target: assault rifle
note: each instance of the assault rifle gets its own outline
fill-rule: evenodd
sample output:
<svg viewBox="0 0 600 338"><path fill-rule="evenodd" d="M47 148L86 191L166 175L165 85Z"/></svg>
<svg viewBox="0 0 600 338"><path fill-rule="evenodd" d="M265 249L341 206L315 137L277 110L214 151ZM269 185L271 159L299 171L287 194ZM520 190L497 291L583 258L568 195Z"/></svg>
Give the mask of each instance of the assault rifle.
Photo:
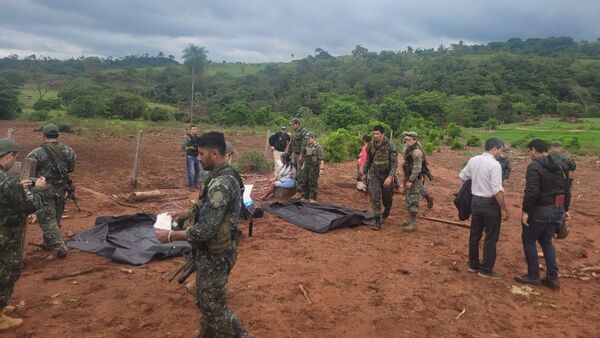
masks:
<svg viewBox="0 0 600 338"><path fill-rule="evenodd" d="M78 204L78 198L75 191L75 187L71 179L67 175L67 184L66 188L67 198L71 199L73 202L78 212L82 211L81 210Z"/></svg>
<svg viewBox="0 0 600 338"><path fill-rule="evenodd" d="M190 275L196 271L195 256L193 250L191 250L186 253L184 253L185 263L180 266L178 270L173 274L169 280L171 282L177 278L177 282L180 284L186 283L185 282Z"/></svg>

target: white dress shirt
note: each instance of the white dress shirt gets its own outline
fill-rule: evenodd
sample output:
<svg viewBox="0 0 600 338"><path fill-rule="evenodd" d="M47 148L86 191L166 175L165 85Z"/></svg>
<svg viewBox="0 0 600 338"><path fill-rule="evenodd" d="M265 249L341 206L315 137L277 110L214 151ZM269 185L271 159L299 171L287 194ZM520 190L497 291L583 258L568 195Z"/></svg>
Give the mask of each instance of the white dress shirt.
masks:
<svg viewBox="0 0 600 338"><path fill-rule="evenodd" d="M503 192L502 181L502 170L500 165L494 156L487 152L486 152L471 158L465 167L461 171L459 175L460 178L465 181L471 178L472 182L471 191L474 196L485 197L492 197L502 190Z"/></svg>

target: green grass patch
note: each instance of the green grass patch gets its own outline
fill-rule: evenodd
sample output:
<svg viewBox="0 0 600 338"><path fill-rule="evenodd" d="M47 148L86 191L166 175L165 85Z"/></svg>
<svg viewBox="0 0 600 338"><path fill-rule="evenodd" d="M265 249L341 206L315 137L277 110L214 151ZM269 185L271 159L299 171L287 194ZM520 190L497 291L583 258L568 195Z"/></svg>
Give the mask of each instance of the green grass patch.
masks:
<svg viewBox="0 0 600 338"><path fill-rule="evenodd" d="M524 146L530 139L539 138L548 142L559 141L568 148L576 139L581 148L574 147L569 150L575 153L589 155L596 155L600 154L600 118L586 118L580 119L576 122L568 122L562 121L556 118L548 118L538 121L499 125L496 130L472 129L473 133L480 136L484 140L493 136L498 137L507 143L517 146Z"/></svg>

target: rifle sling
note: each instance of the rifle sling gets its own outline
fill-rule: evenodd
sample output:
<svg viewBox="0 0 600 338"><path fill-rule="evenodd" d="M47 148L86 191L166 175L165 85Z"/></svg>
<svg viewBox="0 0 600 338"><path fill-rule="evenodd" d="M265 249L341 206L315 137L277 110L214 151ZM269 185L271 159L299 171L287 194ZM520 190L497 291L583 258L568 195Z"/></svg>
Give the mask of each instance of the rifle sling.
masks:
<svg viewBox="0 0 600 338"><path fill-rule="evenodd" d="M65 166L65 169L68 168L66 162L66 157L62 154L57 154L55 150L47 144L42 144L41 147L53 162L57 171L61 171L58 169L61 163ZM66 174L66 177L59 177L62 179L68 179L68 174Z"/></svg>

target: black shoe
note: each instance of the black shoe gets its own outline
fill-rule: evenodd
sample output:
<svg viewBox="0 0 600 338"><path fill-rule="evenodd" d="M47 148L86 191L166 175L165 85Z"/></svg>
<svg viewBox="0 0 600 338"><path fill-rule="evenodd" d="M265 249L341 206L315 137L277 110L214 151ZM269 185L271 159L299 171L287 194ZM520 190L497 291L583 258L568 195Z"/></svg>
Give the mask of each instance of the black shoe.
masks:
<svg viewBox="0 0 600 338"><path fill-rule="evenodd" d="M390 214L390 209L392 208L384 208L382 215L383 220L388 218Z"/></svg>
<svg viewBox="0 0 600 338"><path fill-rule="evenodd" d="M548 280L547 278L543 278L542 280L541 278L541 284L549 288L554 290L558 290L560 289L560 285L558 279L554 280Z"/></svg>
<svg viewBox="0 0 600 338"><path fill-rule="evenodd" d="M381 226L381 220L380 216L376 216L375 223L374 225L370 225L369 227L373 230L377 231L380 230Z"/></svg>
<svg viewBox="0 0 600 338"><path fill-rule="evenodd" d="M501 275L498 273L494 271L490 272L486 272L482 270L479 270L478 275L480 277L493 279L497 279L501 278Z"/></svg>
<svg viewBox="0 0 600 338"><path fill-rule="evenodd" d="M479 272L479 268L475 268L470 265L468 265L468 272L472 273L476 273Z"/></svg>
<svg viewBox="0 0 600 338"><path fill-rule="evenodd" d="M527 274L523 274L525 275L517 276L513 279L516 279L514 280L520 283L534 285L538 286L542 285L542 283L539 278L534 278Z"/></svg>

